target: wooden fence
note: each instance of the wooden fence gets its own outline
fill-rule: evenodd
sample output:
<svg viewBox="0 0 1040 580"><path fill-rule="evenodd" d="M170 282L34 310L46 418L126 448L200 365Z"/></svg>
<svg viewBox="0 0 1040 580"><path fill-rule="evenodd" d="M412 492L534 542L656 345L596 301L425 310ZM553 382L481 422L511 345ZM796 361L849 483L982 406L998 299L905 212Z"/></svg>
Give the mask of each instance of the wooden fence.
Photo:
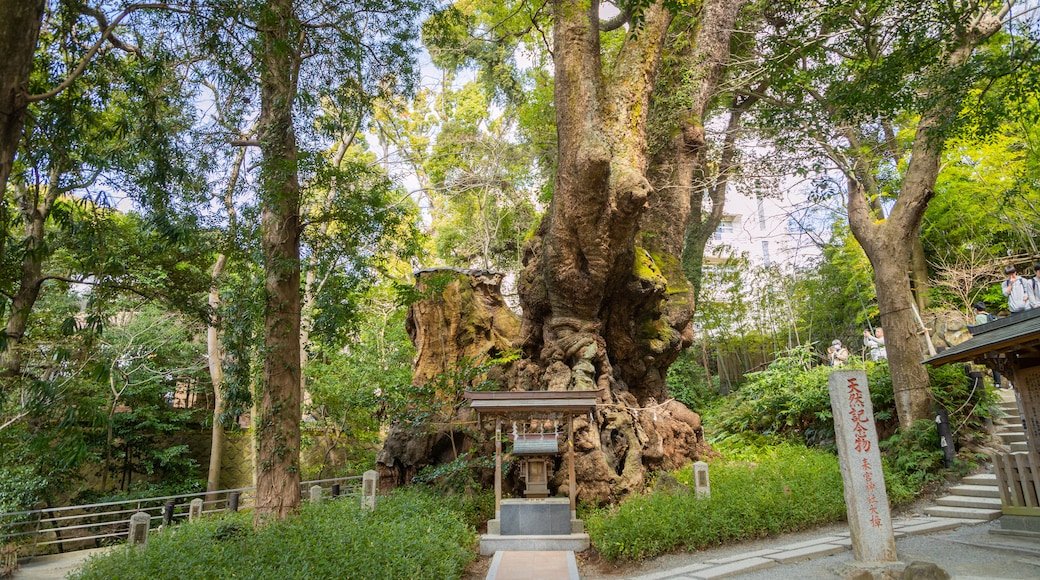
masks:
<svg viewBox="0 0 1040 580"><path fill-rule="evenodd" d="M993 456L994 468L1000 492L1004 514L1035 515L1040 515L1040 471L1029 453L998 453Z"/></svg>

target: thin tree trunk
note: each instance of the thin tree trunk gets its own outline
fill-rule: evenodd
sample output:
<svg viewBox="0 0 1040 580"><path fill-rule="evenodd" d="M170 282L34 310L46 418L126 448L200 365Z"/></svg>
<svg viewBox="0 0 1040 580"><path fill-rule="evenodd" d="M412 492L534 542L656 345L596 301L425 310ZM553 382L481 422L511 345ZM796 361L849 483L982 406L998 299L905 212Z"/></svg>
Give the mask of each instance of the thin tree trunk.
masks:
<svg viewBox="0 0 1040 580"><path fill-rule="evenodd" d="M221 303L219 291L219 282L227 262L227 256L220 253L213 268L212 275L213 284L210 290L208 302L214 319L207 328L207 346L209 369L214 395L214 404L210 456L207 480L207 492L213 492L220 489L221 469L223 455L224 433L221 416L224 412L224 398L222 392L223 378L223 350L220 343L219 328L219 321L216 317ZM216 499L207 496L207 500Z"/></svg>
<svg viewBox="0 0 1040 580"><path fill-rule="evenodd" d="M263 160L261 165L262 243L265 258L266 290L264 333L265 352L259 418L256 424L258 454L255 523L259 527L272 519L284 519L300 505L300 189L297 170L298 155L292 112L297 92L296 75L301 61L294 43L299 24L292 0L271 0L262 10L258 25L261 44L261 112L258 131Z"/></svg>

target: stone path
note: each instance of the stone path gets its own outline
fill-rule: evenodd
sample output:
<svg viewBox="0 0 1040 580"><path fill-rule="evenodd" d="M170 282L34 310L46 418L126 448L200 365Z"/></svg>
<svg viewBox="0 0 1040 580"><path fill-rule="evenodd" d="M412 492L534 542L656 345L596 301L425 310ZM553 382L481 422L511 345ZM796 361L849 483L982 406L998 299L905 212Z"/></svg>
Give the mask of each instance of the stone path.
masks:
<svg viewBox="0 0 1040 580"><path fill-rule="evenodd" d="M486 578L490 580L578 580L579 578L574 551L497 551L494 556Z"/></svg>
<svg viewBox="0 0 1040 580"><path fill-rule="evenodd" d="M732 577L784 565L841 553L852 549L848 531L822 536L806 541L753 551L724 558L712 559L682 567L635 577L631 580L666 580L670 579L703 580ZM967 524L978 524L979 520L970 520L947 518L911 518L892 520L896 538L951 529ZM785 577L783 571L777 570L776 577Z"/></svg>

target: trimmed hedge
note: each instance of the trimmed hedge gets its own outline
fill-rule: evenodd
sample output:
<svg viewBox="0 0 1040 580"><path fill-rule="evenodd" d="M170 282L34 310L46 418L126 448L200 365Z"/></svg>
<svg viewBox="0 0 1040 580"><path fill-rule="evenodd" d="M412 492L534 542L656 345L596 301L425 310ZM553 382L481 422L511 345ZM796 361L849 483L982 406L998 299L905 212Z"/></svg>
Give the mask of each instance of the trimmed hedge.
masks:
<svg viewBox="0 0 1040 580"><path fill-rule="evenodd" d="M617 506L593 511L586 516L586 524L594 546L608 560L640 560L681 549L699 549L729 542L800 530L844 519L845 511L842 482L837 457L831 454L797 445L781 444L776 446L730 452L728 460L715 462L710 466L711 498L697 500L693 493L657 492L633 498ZM677 479L692 488L692 466L677 473Z"/></svg>
<svg viewBox="0 0 1040 580"><path fill-rule="evenodd" d="M374 514L362 510L356 501L345 500L303 505L298 515L254 531L250 513L208 518L192 523L179 525L159 534L153 534L145 548L122 547L102 556L93 558L71 578L104 580L119 579L323 578L354 579L461 578L467 566L476 556L476 533L459 514L442 506L442 502L423 490L402 489L381 500Z"/></svg>

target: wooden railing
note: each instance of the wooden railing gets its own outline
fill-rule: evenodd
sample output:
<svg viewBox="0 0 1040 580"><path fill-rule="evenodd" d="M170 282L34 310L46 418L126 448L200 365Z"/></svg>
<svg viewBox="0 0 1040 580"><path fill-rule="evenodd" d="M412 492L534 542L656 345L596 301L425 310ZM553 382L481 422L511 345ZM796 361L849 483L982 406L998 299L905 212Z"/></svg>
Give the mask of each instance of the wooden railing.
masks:
<svg viewBox="0 0 1040 580"><path fill-rule="evenodd" d="M1040 470L1034 463L1029 453L998 453L993 456L994 468L1000 492L1004 514L1040 515Z"/></svg>
<svg viewBox="0 0 1040 580"><path fill-rule="evenodd" d="M6 513L0 513L0 570L4 569L7 550L15 549L15 557L31 557L47 553L72 551L120 543L127 539L131 515L138 512L149 513L153 526L170 524L188 518L191 500L203 499L203 515L252 508L256 488L251 487L198 493L146 498ZM311 487L321 486L323 496L356 495L360 493L362 476L301 482L301 495L304 500L311 498Z"/></svg>

